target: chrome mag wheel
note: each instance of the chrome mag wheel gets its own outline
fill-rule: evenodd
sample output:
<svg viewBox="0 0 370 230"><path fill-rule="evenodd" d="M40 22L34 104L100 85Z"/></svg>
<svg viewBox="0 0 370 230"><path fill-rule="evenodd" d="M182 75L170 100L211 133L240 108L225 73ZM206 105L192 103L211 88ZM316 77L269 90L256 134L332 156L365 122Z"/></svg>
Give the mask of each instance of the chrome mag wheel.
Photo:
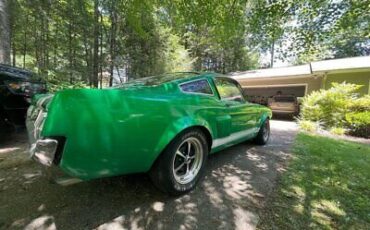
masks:
<svg viewBox="0 0 370 230"><path fill-rule="evenodd" d="M192 181L198 174L202 166L204 154L201 142L197 138L193 137L189 137L182 142L177 149L173 159L172 169L175 180L180 184L186 184Z"/></svg>

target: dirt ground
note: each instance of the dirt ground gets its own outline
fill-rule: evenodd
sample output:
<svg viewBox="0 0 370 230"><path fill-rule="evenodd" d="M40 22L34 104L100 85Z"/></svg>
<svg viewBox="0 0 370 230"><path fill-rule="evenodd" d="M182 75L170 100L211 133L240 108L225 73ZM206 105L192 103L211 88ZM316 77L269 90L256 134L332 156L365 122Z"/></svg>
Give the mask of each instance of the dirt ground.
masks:
<svg viewBox="0 0 370 230"><path fill-rule="evenodd" d="M271 193L276 185L279 174L284 171L290 155L289 150L297 131L296 123L285 121L271 121L272 134L269 144L265 146L257 146L250 143L243 143L213 155L209 159L204 178L195 190L188 194L177 198L167 196L155 189L146 175L136 175L95 180L64 187L50 182L42 172L42 167L28 158L26 134L21 133L14 136L7 142L0 145L0 229L150 229L254 229L259 220L258 215L263 209L267 198Z"/></svg>

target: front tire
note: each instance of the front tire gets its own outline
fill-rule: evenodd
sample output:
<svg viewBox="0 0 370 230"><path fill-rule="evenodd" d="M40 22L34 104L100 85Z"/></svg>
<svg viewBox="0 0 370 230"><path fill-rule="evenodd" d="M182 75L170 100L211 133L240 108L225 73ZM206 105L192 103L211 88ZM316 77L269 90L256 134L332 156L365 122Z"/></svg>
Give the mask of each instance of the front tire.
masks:
<svg viewBox="0 0 370 230"><path fill-rule="evenodd" d="M208 146L206 137L202 131L198 129L191 129L180 134L167 146L153 166L150 172L150 176L155 186L168 194L177 196L191 191L196 185L203 173L207 159L208 153Z"/></svg>
<svg viewBox="0 0 370 230"><path fill-rule="evenodd" d="M270 135L270 123L268 117L263 123L257 135L254 140L255 143L259 145L264 145L269 141Z"/></svg>

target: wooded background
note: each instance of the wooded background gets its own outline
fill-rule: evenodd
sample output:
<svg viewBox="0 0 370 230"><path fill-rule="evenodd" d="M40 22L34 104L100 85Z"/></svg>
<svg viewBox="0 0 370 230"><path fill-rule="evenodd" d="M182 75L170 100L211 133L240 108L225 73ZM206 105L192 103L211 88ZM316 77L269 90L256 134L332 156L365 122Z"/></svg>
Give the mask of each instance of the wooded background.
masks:
<svg viewBox="0 0 370 230"><path fill-rule="evenodd" d="M70 84L85 84L97 88L105 75L111 86L114 72L122 71L130 79L166 72L195 70L200 71L212 71L224 73L259 68L272 67L276 60L284 60L292 64L298 64L310 61L353 56L370 55L370 0L249 0L77 0L0 0L0 62L33 70L56 84L63 82Z"/></svg>

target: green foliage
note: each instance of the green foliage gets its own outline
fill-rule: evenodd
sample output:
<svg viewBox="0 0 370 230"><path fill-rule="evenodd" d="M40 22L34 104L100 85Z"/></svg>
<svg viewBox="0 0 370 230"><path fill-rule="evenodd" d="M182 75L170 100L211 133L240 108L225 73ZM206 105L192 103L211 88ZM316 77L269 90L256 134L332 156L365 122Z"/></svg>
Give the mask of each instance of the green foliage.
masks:
<svg viewBox="0 0 370 230"><path fill-rule="evenodd" d="M349 110L352 111L357 112L361 112L370 111L370 95L365 95L365 96L358 98L349 102Z"/></svg>
<svg viewBox="0 0 370 230"><path fill-rule="evenodd" d="M296 62L301 63L309 61L313 61L332 58L338 58L368 55L370 54L370 48L369 44L370 38L369 34L370 28L370 14L367 13L370 11L370 6L369 1L357 0L327 1L306 0L302 1L295 1L295 13L297 21L296 25L292 26L292 45L288 52L295 53L297 57Z"/></svg>
<svg viewBox="0 0 370 230"><path fill-rule="evenodd" d="M55 81L49 81L47 84L48 89L50 93L54 93L61 90L68 89L72 89L87 88L89 87L85 82L81 81L74 82L72 83L64 81L57 81L53 80Z"/></svg>
<svg viewBox="0 0 370 230"><path fill-rule="evenodd" d="M351 134L357 136L368 138L370 138L370 111L368 110L369 111L359 112L353 112L346 114L346 120L349 127L351 131Z"/></svg>
<svg viewBox="0 0 370 230"><path fill-rule="evenodd" d="M298 124L301 130L308 132L315 132L319 130L320 130L321 126L320 128L320 124L319 122L315 122L307 120L298 120Z"/></svg>
<svg viewBox="0 0 370 230"><path fill-rule="evenodd" d="M302 102L301 111L301 120L307 120L316 122L321 121L324 127L342 127L345 123L345 114L349 111L349 107L350 103L356 99L355 91L361 87L357 85L352 84L340 83L333 83L333 87L327 90L322 90L314 92L304 98Z"/></svg>
<svg viewBox="0 0 370 230"><path fill-rule="evenodd" d="M342 134L346 131L344 128L348 128L351 135L368 137L370 133L370 116L368 111L370 111L370 96L368 95L360 97L354 92L362 86L357 85L342 83L333 83L333 87L327 90L322 90L314 92L302 99L302 102L300 118L299 122L304 130L314 130L309 127L310 122L318 122L322 123L323 127L328 129L332 132Z"/></svg>
<svg viewBox="0 0 370 230"><path fill-rule="evenodd" d="M13 65L21 66L35 71L48 79L57 79L61 82L68 82L72 84L82 81L89 85L96 87L98 81L103 82L102 76L109 77L112 81L113 71L120 70L125 73L128 78L135 78L167 72L178 71L201 70L224 72L250 69L258 64L258 55L247 48L245 42L245 22L244 13L247 7L244 1L233 1L225 0L214 2L175 0L177 1L101 0L90 0L36 1L18 0L12 2L12 17L11 24Z"/></svg>
<svg viewBox="0 0 370 230"><path fill-rule="evenodd" d="M328 131L332 134L337 135L344 135L346 132L347 131L343 128L339 127L333 127Z"/></svg>
<svg viewBox="0 0 370 230"><path fill-rule="evenodd" d="M136 0L86 0L40 1L19 0L11 2L11 46L13 65L35 70L46 78L50 75L62 81L75 82L82 81L97 88L97 81L103 82L102 75L112 80L114 70L122 70L131 79L166 72L185 70L212 71L226 73L234 71L241 71L259 67L259 59L266 53L271 53L271 59L287 59L298 63L334 57L344 57L370 54L369 19L370 6L367 1L355 0L332 1L302 0L257 0L253 1L235 0L221 0L217 1L201 0L150 0L146 1Z"/></svg>
<svg viewBox="0 0 370 230"><path fill-rule="evenodd" d="M166 47L163 57L161 60L163 62L164 68L164 72L182 72L191 71L193 68L193 64L195 61L194 59L190 57L190 52L187 50L185 48L180 42L180 37L176 35L172 34L167 30L165 30L167 38L166 41L167 43L165 47Z"/></svg>

